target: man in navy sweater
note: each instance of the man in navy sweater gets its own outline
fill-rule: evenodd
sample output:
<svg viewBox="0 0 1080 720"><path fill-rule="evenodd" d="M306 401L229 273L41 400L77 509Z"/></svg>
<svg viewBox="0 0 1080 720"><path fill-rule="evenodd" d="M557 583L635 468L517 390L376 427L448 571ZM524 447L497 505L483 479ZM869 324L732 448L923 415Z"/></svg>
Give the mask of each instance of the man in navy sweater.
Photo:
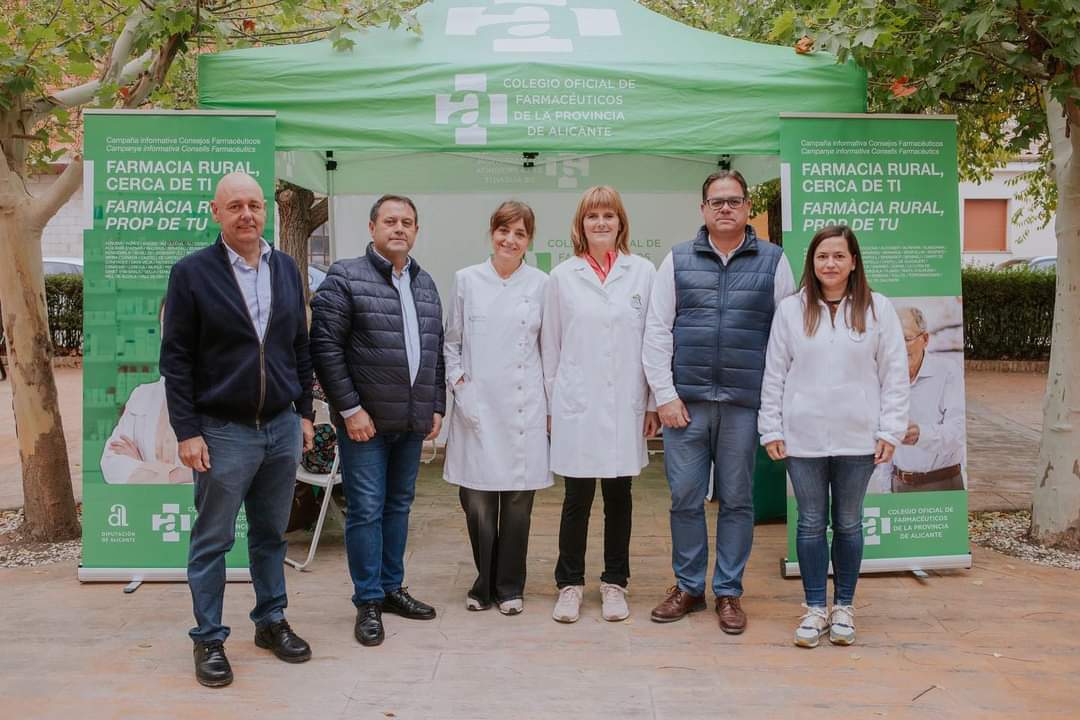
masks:
<svg viewBox="0 0 1080 720"><path fill-rule="evenodd" d="M198 514L191 533L187 574L197 626L188 633L194 642L195 675L201 684L215 688L231 683L233 676L223 645L230 629L221 622L226 573L225 555L234 545L236 519L241 506L246 507L250 569L257 602L249 616L255 625L255 644L291 664L311 659L310 646L293 632L284 616L287 600L283 563L286 550L285 534L302 446L309 450L313 441L312 373L302 281L294 261L285 253L272 249L262 237L266 218L265 200L257 181L243 173L232 173L220 179L210 209L222 232L217 242L178 261L171 271L166 298L160 370L165 380L169 420L177 436L180 461L194 470L195 505Z"/></svg>

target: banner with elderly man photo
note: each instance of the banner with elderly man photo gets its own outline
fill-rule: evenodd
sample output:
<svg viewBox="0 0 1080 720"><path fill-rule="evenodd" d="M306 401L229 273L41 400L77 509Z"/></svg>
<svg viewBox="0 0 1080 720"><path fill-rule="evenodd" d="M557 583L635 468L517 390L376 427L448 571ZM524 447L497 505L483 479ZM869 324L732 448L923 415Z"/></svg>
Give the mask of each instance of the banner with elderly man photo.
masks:
<svg viewBox="0 0 1080 720"><path fill-rule="evenodd" d="M185 580L189 536L195 517L192 471L178 460L176 436L170 424L158 366L165 288L175 261L216 241L219 229L211 217L210 205L218 178L233 171L247 172L258 180L268 204L272 204L274 189L274 113L103 111L91 111L84 113L85 189L89 229L84 230L83 555L78 578L83 581ZM246 521L242 513L236 524L236 544L227 557L228 580L248 580Z"/></svg>
<svg viewBox="0 0 1080 720"><path fill-rule="evenodd" d="M908 429L889 463L878 465L870 481L863 512L864 554L861 572L971 567L968 539L963 330L961 287L961 249L955 118L951 116L852 115L794 114L781 115L781 172L784 250L797 278L801 277L807 249L815 232L831 224L851 226L861 246L863 266L872 289L890 298L903 329L910 383ZM797 507L788 481L788 553L783 565L785 575L797 575L796 538Z"/></svg>

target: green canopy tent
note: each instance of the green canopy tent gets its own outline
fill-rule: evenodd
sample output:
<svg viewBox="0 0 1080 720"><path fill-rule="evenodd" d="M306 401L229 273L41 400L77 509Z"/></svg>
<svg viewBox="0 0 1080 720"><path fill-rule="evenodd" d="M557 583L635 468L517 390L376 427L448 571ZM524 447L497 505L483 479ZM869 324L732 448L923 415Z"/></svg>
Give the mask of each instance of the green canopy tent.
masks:
<svg viewBox="0 0 1080 720"><path fill-rule="evenodd" d="M331 41L248 49L199 57L199 101L204 108L276 110L278 116L276 145L279 151L293 151L281 162L278 174L317 191L328 192L324 153L333 151L337 166L333 181L336 192L364 191L389 166L408 178L458 178L466 162L458 154L512 153L517 165L523 152L539 153L538 165L551 153L681 156L733 156L758 180L775 174L775 163L746 161L779 154L779 112L865 112L866 82L864 71L824 53L797 55L793 49L738 40L684 26L628 0L435 0L415 12L423 34L383 27L355 35L352 50L335 50Z"/></svg>
<svg viewBox="0 0 1080 720"><path fill-rule="evenodd" d="M423 233L416 254L443 288L455 269L487 257L486 216L495 203L513 193L536 208L539 226L532 260L546 270L569 252L564 230L580 189L604 182L620 188L632 216L632 248L658 263L673 243L691 236L700 221L696 211L700 181L720 163L740 169L752 184L779 175L779 112L865 113L866 79L864 71L824 53L800 55L791 48L752 43L690 28L627 0L433 0L415 12L422 34L384 27L351 36L353 48L339 51L330 40L204 55L199 58L199 97L204 109L276 110L277 177L334 196L405 192L417 199L424 227L437 227L436 242ZM754 492L759 517L784 515L783 466L762 462ZM363 228L368 197L351 204L334 202L339 227ZM336 233L331 224L331 257L363 252L364 232ZM762 474L781 478L764 497Z"/></svg>

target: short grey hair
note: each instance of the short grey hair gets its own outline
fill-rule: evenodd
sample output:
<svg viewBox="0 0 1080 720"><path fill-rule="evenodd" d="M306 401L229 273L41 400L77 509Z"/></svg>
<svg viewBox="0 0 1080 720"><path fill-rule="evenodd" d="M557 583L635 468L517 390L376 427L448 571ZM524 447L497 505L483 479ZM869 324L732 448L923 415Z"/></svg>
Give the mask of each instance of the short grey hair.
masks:
<svg viewBox="0 0 1080 720"><path fill-rule="evenodd" d="M926 318L921 310L913 306L903 308L898 312L902 323L906 314L909 317L920 334L928 332Z"/></svg>

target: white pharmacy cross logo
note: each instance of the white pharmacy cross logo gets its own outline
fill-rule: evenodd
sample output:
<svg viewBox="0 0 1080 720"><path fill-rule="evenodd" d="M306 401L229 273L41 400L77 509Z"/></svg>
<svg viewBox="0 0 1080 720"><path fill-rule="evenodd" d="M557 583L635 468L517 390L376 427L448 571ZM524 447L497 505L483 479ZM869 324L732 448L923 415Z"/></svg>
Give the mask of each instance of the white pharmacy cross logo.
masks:
<svg viewBox="0 0 1080 720"><path fill-rule="evenodd" d="M180 542L182 532L191 532L191 514L181 514L179 503L164 503L161 513L152 515L152 531L161 532L163 542L174 543Z"/></svg>
<svg viewBox="0 0 1080 720"><path fill-rule="evenodd" d="M553 28L556 18L568 20L567 11L574 15L577 37L615 37L623 35L618 17L614 8L584 8L568 7L568 0L493 0L486 6L453 7L448 9L446 31L447 36L478 36L481 28L493 28L504 36L493 39L492 50L497 52L570 53L574 48L574 38L562 36ZM566 23L559 23L565 28Z"/></svg>
<svg viewBox="0 0 1080 720"><path fill-rule="evenodd" d="M506 125L508 121L508 103L506 94L487 94L487 74L457 74L454 78L454 86L455 94L437 94L435 98L435 121L437 125L460 124L455 130L455 145L487 145L487 128L483 125ZM482 104L486 113L485 123L481 125ZM465 95L457 96L458 92Z"/></svg>
<svg viewBox="0 0 1080 720"><path fill-rule="evenodd" d="M880 507L864 507L863 517L864 543L867 545L880 545L883 535L891 534L891 518L886 517L882 518Z"/></svg>

